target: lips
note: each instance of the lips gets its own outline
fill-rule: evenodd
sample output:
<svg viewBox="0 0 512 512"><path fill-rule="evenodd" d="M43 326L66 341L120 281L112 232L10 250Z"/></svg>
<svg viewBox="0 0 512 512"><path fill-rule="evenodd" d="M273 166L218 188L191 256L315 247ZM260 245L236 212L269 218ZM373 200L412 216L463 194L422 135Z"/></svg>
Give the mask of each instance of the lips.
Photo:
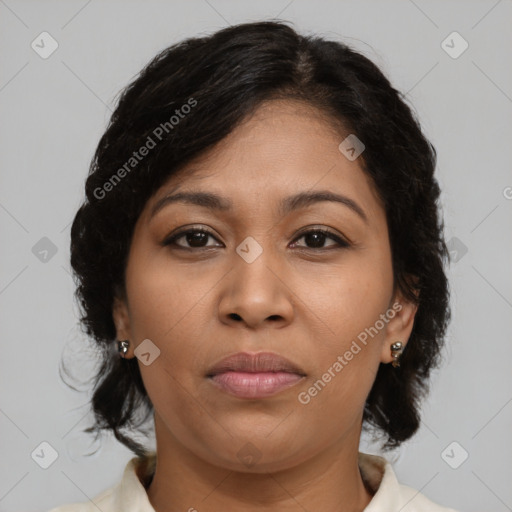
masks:
<svg viewBox="0 0 512 512"><path fill-rule="evenodd" d="M252 373L275 372L283 372L295 374L302 376L306 375L305 371L297 365L285 358L277 354L269 352L252 353L246 352L241 352L223 359L208 370L207 377L212 377L219 374L231 371L236 372Z"/></svg>
<svg viewBox="0 0 512 512"><path fill-rule="evenodd" d="M252 353L243 352L225 358L211 368L206 375L211 383L219 389L240 399L261 399L273 396L297 384L303 380L306 374L302 368L283 357L277 354L268 352Z"/></svg>

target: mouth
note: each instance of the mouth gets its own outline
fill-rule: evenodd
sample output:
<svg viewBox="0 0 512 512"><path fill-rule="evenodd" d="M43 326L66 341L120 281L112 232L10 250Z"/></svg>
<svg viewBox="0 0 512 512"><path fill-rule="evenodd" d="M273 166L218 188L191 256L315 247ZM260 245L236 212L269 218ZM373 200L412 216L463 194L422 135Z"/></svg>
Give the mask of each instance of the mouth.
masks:
<svg viewBox="0 0 512 512"><path fill-rule="evenodd" d="M295 385L306 377L304 370L285 358L274 353L262 352L254 354L243 352L224 359L211 368L206 376L218 389L239 398L259 399L272 396Z"/></svg>

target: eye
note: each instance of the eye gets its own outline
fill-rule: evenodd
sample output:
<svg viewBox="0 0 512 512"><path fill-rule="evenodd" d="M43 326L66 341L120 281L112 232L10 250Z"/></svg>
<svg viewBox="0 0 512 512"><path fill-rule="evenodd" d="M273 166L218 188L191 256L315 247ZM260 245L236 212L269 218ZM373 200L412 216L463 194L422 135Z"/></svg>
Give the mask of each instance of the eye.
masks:
<svg viewBox="0 0 512 512"><path fill-rule="evenodd" d="M346 248L350 246L348 242L339 236L334 233L324 229L317 228L304 232L297 238L295 240L294 244L296 244L298 240L304 239L307 244L311 244L312 246L304 248L309 249L313 249L326 250L323 246L327 238L336 242L333 246L331 243L331 249L326 249L329 250L340 248Z"/></svg>
<svg viewBox="0 0 512 512"><path fill-rule="evenodd" d="M209 231L202 228L195 228L182 231L179 232L166 239L163 243L164 246L169 245L173 245L180 249L191 250L199 248L215 247L206 245L205 244L211 236L214 240L215 239L214 235ZM176 241L183 238L187 244L191 244L188 246L175 243Z"/></svg>

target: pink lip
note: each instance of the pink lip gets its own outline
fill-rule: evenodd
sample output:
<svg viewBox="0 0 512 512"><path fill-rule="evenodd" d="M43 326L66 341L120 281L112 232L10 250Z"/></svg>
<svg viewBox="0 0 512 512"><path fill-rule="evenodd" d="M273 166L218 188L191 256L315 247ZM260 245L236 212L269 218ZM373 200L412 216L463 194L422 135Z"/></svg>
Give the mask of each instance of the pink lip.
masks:
<svg viewBox="0 0 512 512"><path fill-rule="evenodd" d="M295 373L301 375L305 375L304 370L279 354L268 352L260 352L256 353L246 352L239 352L223 359L208 370L207 376L211 376L228 371L248 372L252 373L267 372L284 372Z"/></svg>
<svg viewBox="0 0 512 512"><path fill-rule="evenodd" d="M302 368L276 353L268 352L253 353L249 352L239 352L223 359L213 366L206 375L212 383L222 390L232 395L242 398L264 398L275 394L294 385L305 377L306 373Z"/></svg>
<svg viewBox="0 0 512 512"><path fill-rule="evenodd" d="M276 372L260 372L256 373L236 371L229 371L214 375L210 378L211 382L218 387L228 393L241 398L263 398L271 396L294 385L305 377L301 375L282 371Z"/></svg>

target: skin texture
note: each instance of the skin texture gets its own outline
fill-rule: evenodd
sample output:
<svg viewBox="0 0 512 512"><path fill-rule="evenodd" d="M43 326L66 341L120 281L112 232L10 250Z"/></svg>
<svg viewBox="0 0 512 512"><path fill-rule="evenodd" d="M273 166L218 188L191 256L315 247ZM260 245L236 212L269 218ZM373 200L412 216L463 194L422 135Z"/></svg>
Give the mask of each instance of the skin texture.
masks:
<svg viewBox="0 0 512 512"><path fill-rule="evenodd" d="M127 357L134 357L134 348L148 338L162 351L148 367L139 361L142 378L155 410L157 469L147 494L157 512L196 509L200 512L226 510L265 511L362 511L372 498L364 484L357 464L364 405L380 363L391 363L390 345L399 339L405 346L412 329L416 307L393 293L392 263L385 212L358 160L349 161L337 147L345 137L315 108L293 101L275 100L263 104L225 139L165 183L148 202L135 227L126 272L126 298L117 300L113 311L118 338L131 340ZM255 400L239 399L216 388L205 376L211 365L239 351L269 351L278 353L303 368L307 376L297 384L269 398ZM299 403L298 394L308 390L350 347L359 334L371 326L398 301L402 307L350 362L307 404ZM221 212L185 203L168 204L151 219L150 210L157 201L178 186L180 191L210 191L232 200L233 210ZM326 201L318 202L282 216L278 213L279 200L292 194L323 189L350 197L365 211L366 222L346 205ZM248 264L235 250L250 235L264 250L256 260ZM162 245L165 239L183 227L208 229L213 235L198 239L183 236L172 245ZM334 239L303 237L303 231L324 227L351 244L340 248ZM251 443L257 450L258 461L249 468L237 454Z"/></svg>

